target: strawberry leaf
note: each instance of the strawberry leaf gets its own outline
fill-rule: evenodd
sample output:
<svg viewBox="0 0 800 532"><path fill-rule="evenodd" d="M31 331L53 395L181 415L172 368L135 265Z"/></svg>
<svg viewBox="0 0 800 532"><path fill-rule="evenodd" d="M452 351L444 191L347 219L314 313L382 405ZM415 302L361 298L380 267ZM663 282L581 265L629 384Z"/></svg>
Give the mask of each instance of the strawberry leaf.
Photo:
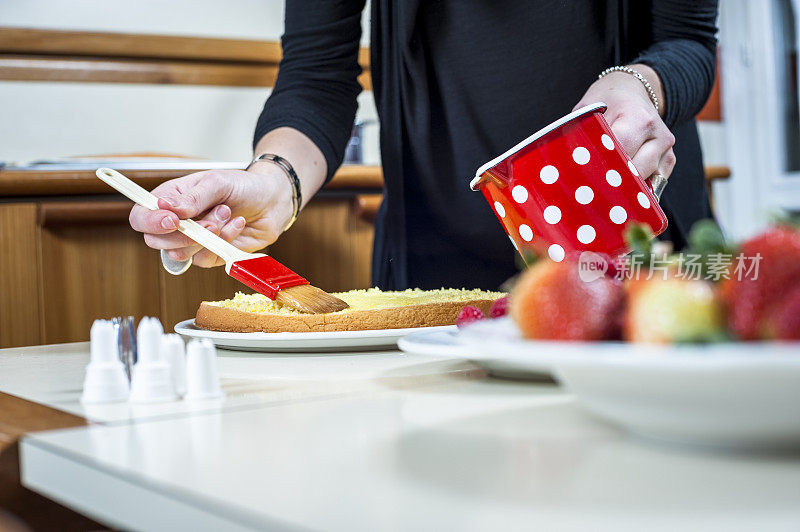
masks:
<svg viewBox="0 0 800 532"><path fill-rule="evenodd" d="M773 225L788 225L800 230L800 216L792 214L786 211L781 211L781 212L772 214L770 217L770 220Z"/></svg>
<svg viewBox="0 0 800 532"><path fill-rule="evenodd" d="M705 219L697 222L692 226L688 238L688 245L681 255L681 260L686 264L692 262L699 265L702 278L718 281L724 277L718 275L714 275L714 271L719 269L718 265L721 258L728 257L732 259L736 251L736 247L727 242L719 225L713 219Z"/></svg>
<svg viewBox="0 0 800 532"><path fill-rule="evenodd" d="M727 242L718 224L713 219L705 219L697 222L691 228L688 238L688 245L687 252L705 255L720 253L724 254L733 252L732 248Z"/></svg>
<svg viewBox="0 0 800 532"><path fill-rule="evenodd" d="M648 225L633 223L626 228L624 236L626 241L631 249L631 251L629 255L631 259L644 266L650 266L652 262L652 248L654 235Z"/></svg>

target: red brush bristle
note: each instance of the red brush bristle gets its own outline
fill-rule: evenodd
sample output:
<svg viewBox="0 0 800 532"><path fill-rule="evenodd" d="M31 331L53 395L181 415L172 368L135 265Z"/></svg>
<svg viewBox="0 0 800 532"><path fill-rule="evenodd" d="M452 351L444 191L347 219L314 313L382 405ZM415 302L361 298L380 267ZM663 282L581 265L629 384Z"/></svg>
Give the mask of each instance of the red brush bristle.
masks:
<svg viewBox="0 0 800 532"><path fill-rule="evenodd" d="M261 257L234 262L230 269L230 276L238 280L251 288L273 300L275 299L280 290L294 286L308 284L307 280L269 256Z"/></svg>

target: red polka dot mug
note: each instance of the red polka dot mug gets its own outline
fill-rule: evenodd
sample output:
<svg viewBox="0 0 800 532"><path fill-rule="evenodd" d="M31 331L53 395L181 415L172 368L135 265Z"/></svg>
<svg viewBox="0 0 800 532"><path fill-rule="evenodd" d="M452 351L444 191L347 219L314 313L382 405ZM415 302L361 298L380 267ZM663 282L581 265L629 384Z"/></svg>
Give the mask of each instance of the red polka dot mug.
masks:
<svg viewBox="0 0 800 532"><path fill-rule="evenodd" d="M667 218L659 205L650 180L643 179L611 130L603 115L607 106L601 102L579 109L545 127L501 155L480 167L470 185L473 190L481 190L519 252L529 250L558 262L587 250L616 257L631 251L624 238L625 227L632 222L647 224L656 236L667 228ZM663 185L656 184L659 194Z"/></svg>

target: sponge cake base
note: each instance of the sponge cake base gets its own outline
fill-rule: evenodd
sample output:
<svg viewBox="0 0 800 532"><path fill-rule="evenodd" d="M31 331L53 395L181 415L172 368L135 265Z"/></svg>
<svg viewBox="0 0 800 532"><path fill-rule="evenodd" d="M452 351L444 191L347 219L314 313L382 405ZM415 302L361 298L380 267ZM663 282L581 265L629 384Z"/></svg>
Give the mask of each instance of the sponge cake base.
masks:
<svg viewBox="0 0 800 532"><path fill-rule="evenodd" d="M196 325L205 329L229 332L311 332L367 330L409 328L449 325L455 324L459 313L465 305L471 305L479 308L487 314L494 300L505 295L497 292L481 292L479 297L452 301L434 301L417 304L404 304L380 308L352 309L326 314L283 313L266 311L260 312L238 308L228 302L202 302L194 320ZM471 295L477 291L469 291Z"/></svg>

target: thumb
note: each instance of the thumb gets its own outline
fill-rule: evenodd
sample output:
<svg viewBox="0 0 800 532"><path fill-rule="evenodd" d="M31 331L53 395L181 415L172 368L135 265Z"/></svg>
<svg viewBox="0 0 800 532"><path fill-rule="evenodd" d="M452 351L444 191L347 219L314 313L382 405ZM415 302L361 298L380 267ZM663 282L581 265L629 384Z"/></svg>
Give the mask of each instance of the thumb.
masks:
<svg viewBox="0 0 800 532"><path fill-rule="evenodd" d="M170 210L178 215L182 219L197 217L217 205L224 202L230 194L231 186L230 180L214 171L198 172L198 179L192 183L164 194L159 200L159 207Z"/></svg>

